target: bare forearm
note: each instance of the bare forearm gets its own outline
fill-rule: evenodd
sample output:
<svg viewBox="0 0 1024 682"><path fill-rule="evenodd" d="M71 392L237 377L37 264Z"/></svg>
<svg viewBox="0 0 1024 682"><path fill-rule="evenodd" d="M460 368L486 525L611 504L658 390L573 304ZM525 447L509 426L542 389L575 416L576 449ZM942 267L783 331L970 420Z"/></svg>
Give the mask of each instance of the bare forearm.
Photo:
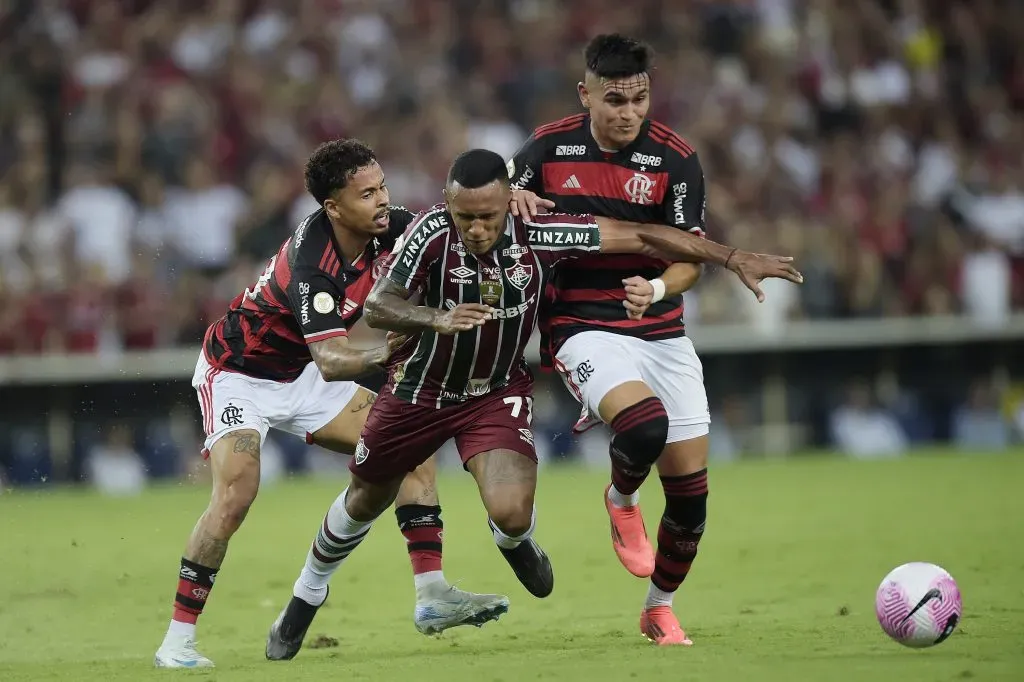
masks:
<svg viewBox="0 0 1024 682"><path fill-rule="evenodd" d="M404 333L416 333L426 330L432 330L442 311L424 306L414 305L399 296L383 292L375 292L367 299L364 309L364 316L369 327Z"/></svg>
<svg viewBox="0 0 1024 682"><path fill-rule="evenodd" d="M699 279L703 271L702 265L698 263L674 263L666 269L660 277L665 285L665 297L677 296L687 291L694 286Z"/></svg>
<svg viewBox="0 0 1024 682"><path fill-rule="evenodd" d="M601 233L601 252L606 253L639 253L676 262L710 263L724 265L734 249L674 228L656 225L621 221L600 217L596 217Z"/></svg>
<svg viewBox="0 0 1024 682"><path fill-rule="evenodd" d="M335 381L354 380L381 371L388 356L386 345L362 351L347 349L343 352L321 352L314 355L314 359L324 379L328 381Z"/></svg>

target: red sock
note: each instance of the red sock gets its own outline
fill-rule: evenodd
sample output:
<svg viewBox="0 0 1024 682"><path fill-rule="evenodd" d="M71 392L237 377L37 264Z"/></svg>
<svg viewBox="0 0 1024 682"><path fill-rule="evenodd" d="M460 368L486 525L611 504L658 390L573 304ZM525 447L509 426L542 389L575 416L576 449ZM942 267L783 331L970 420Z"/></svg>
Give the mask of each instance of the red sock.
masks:
<svg viewBox="0 0 1024 682"><path fill-rule="evenodd" d="M399 527L406 540L414 575L442 570L442 555L443 525L440 506L416 505L403 505L396 508L396 515Z"/></svg>
<svg viewBox="0 0 1024 682"><path fill-rule="evenodd" d="M179 578L172 619L184 623L195 624L202 612L214 584L219 568L209 568L182 558L180 567Z"/></svg>

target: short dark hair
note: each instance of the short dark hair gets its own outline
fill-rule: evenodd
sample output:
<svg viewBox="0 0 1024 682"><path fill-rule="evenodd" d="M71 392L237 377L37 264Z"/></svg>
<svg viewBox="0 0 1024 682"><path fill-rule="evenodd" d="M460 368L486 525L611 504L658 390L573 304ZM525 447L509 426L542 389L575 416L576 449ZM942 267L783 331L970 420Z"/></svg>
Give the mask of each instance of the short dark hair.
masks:
<svg viewBox="0 0 1024 682"><path fill-rule="evenodd" d="M355 139L341 139L325 142L318 146L306 163L304 172L305 188L321 206L328 197L334 192L345 187L349 179L360 169L370 165L377 160L374 152L367 144Z"/></svg>
<svg viewBox="0 0 1024 682"><path fill-rule="evenodd" d="M505 184L509 183L508 171L505 160L496 152L484 149L472 149L461 154L456 158L449 170L446 186L450 187L456 183L465 188L470 189L482 187L496 180Z"/></svg>
<svg viewBox="0 0 1024 682"><path fill-rule="evenodd" d="M650 71L654 55L653 49L642 41L615 33L616 34L602 34L595 37L588 43L584 51L584 56L587 70L602 78L615 79L638 75Z"/></svg>

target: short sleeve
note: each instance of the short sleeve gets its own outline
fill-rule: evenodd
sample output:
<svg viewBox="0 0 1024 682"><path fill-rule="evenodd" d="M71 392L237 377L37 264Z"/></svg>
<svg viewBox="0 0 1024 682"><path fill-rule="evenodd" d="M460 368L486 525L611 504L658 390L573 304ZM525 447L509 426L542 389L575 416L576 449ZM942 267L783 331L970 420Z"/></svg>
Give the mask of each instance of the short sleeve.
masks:
<svg viewBox="0 0 1024 682"><path fill-rule="evenodd" d="M539 215L530 221L523 221L529 245L545 265L552 266L566 259L575 258L600 252L600 232L596 219L590 215L576 215L555 213Z"/></svg>
<svg viewBox="0 0 1024 682"><path fill-rule="evenodd" d="M542 163L544 159L545 147L544 143L537 139L535 135L531 135L515 155L508 161L507 166L512 189L520 189L530 191L540 195L543 189L541 174Z"/></svg>
<svg viewBox="0 0 1024 682"><path fill-rule="evenodd" d="M696 152L685 157L679 156L674 160L673 166L670 170L670 191L666 192L663 206L665 213L665 223L700 236L705 234L705 218L706 196L704 178L701 165Z"/></svg>
<svg viewBox="0 0 1024 682"><path fill-rule="evenodd" d="M339 303L344 300L344 290L334 277L316 267L305 265L296 265L293 269L286 291L290 307L300 327L303 337L307 344L347 335Z"/></svg>
<svg viewBox="0 0 1024 682"><path fill-rule="evenodd" d="M405 232L395 243L393 250L384 267L384 275L395 284L409 291L417 290L426 280L430 267L437 259L450 223L444 212L435 209L419 215L409 226Z"/></svg>

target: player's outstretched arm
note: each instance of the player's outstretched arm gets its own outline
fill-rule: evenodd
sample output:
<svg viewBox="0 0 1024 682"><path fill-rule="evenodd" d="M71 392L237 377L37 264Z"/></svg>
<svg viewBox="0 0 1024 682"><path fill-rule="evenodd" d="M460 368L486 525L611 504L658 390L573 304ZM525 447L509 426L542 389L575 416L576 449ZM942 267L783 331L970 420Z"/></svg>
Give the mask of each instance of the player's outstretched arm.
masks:
<svg viewBox="0 0 1024 682"><path fill-rule="evenodd" d="M490 307L478 304L460 304L451 310L445 311L425 306L414 305L408 301L411 292L386 277L381 277L374 286L364 305L364 314L367 323L370 327L405 333L417 333L428 330L447 335L469 330L485 323L490 317L492 311Z"/></svg>
<svg viewBox="0 0 1024 682"><path fill-rule="evenodd" d="M624 222L601 217L596 217L600 232L601 253L637 253L679 262L707 262L721 265L734 272L757 297L762 302L765 296L758 285L764 278L779 278L802 284L803 277L790 263L794 260L790 257L751 253L719 244L680 230L657 225Z"/></svg>
<svg viewBox="0 0 1024 682"><path fill-rule="evenodd" d="M390 341L387 345L365 350L352 349L346 337L335 337L309 344L310 353L322 376L327 381L355 380L381 370L392 352L398 346Z"/></svg>

